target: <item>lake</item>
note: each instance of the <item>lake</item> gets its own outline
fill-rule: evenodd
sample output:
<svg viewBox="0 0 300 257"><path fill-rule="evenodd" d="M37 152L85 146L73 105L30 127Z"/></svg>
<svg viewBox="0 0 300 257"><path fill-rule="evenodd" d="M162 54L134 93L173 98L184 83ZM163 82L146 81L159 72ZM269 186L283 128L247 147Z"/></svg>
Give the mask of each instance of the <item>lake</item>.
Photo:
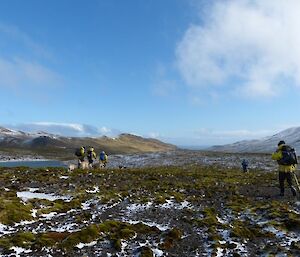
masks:
<svg viewBox="0 0 300 257"><path fill-rule="evenodd" d="M60 161L52 160L44 160L40 161L14 161L0 162L0 167L15 167L24 166L33 168L50 167L62 167L66 168L67 166L67 165Z"/></svg>

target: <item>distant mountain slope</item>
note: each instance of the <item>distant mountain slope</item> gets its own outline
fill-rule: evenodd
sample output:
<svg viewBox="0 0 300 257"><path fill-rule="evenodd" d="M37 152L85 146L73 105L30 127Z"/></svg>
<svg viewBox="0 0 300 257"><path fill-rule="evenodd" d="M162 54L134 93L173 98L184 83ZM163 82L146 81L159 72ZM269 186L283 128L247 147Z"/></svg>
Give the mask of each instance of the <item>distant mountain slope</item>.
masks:
<svg viewBox="0 0 300 257"><path fill-rule="evenodd" d="M264 138L260 140L246 140L237 142L232 144L220 145L214 146L207 149L212 151L229 152L245 152L254 153L258 152L263 153L268 153L272 152L276 149L277 145L280 140L284 140L288 144L294 147L300 155L300 127L293 127L280 132L274 135Z"/></svg>
<svg viewBox="0 0 300 257"><path fill-rule="evenodd" d="M145 138L129 134L122 134L115 138L112 138L104 136L98 138L80 137L62 137L44 132L34 133L27 133L20 131L16 131L1 127L0 128L0 149L8 151L17 150L30 151L44 155L49 155L54 156L56 155L74 157L74 149L81 146L93 146L96 150L98 152L103 150L110 154L115 153L126 153L149 152L166 151L175 150L176 146L162 142L158 140L154 139Z"/></svg>

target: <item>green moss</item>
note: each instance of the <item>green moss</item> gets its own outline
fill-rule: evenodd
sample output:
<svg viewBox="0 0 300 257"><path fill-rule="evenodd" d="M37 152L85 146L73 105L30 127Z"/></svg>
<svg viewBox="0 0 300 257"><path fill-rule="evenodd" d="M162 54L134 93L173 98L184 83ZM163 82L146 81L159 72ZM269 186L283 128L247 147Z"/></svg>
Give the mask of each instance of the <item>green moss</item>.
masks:
<svg viewBox="0 0 300 257"><path fill-rule="evenodd" d="M220 235L218 233L216 229L216 227L212 226L208 228L207 233L208 231L208 236L207 238L208 240L213 242L215 243L222 239Z"/></svg>
<svg viewBox="0 0 300 257"><path fill-rule="evenodd" d="M61 244L64 249L71 249L76 245L82 242L83 243L88 243L98 238L99 236L99 232L100 232L98 227L96 224L92 224L85 228L80 231L72 233L67 237L63 240L62 244Z"/></svg>
<svg viewBox="0 0 300 257"><path fill-rule="evenodd" d="M6 250L10 249L13 245L10 239L8 238L0 238L0 249L4 249Z"/></svg>
<svg viewBox="0 0 300 257"><path fill-rule="evenodd" d="M120 230L120 234L119 234L121 238L126 239L133 237L135 235L135 231L129 228L125 228Z"/></svg>
<svg viewBox="0 0 300 257"><path fill-rule="evenodd" d="M176 228L174 228L172 229L166 233L163 243L159 246L163 249L169 249L173 247L176 241L180 240L183 234L183 233L180 229Z"/></svg>
<svg viewBox="0 0 300 257"><path fill-rule="evenodd" d="M112 241L112 245L117 251L121 251L122 247L121 239L113 239Z"/></svg>
<svg viewBox="0 0 300 257"><path fill-rule="evenodd" d="M154 257L153 252L150 247L144 246L145 247L141 247L140 250L140 257L153 257L153 255Z"/></svg>
<svg viewBox="0 0 300 257"><path fill-rule="evenodd" d="M138 233L143 234L155 234L160 233L160 230L155 226L151 226L151 227L146 225L142 223L139 223L132 225L133 229L134 230Z"/></svg>
<svg viewBox="0 0 300 257"><path fill-rule="evenodd" d="M156 197L154 201L154 203L159 204L164 204L166 202L166 198L163 196L160 195Z"/></svg>
<svg viewBox="0 0 300 257"><path fill-rule="evenodd" d="M287 218L284 218L282 221L283 224L287 230L298 231L299 231L300 227L300 219L299 215L297 215L294 213L288 213Z"/></svg>
<svg viewBox="0 0 300 257"><path fill-rule="evenodd" d="M15 222L19 222L23 220L32 220L31 209L32 208L31 204L25 204L21 203L19 199L15 197L11 198L9 198L3 199L1 196L0 201L0 221L1 223L11 225L15 223Z"/></svg>
<svg viewBox="0 0 300 257"><path fill-rule="evenodd" d="M57 243L56 239L52 237L50 233L45 233L43 234L39 234L36 241L35 242L34 248L35 247L37 249L42 249L44 247L49 247L53 246Z"/></svg>
<svg viewBox="0 0 300 257"><path fill-rule="evenodd" d="M230 234L231 237L242 238L248 239L252 239L260 237L264 237L264 238L273 236L271 233L265 232L259 227L255 225L252 225L247 222L238 221L234 221L231 225L233 227Z"/></svg>
<svg viewBox="0 0 300 257"><path fill-rule="evenodd" d="M35 240L35 235L33 233L29 232L20 232L16 234L15 234L12 239L11 241L13 244L13 245L25 248L28 248Z"/></svg>

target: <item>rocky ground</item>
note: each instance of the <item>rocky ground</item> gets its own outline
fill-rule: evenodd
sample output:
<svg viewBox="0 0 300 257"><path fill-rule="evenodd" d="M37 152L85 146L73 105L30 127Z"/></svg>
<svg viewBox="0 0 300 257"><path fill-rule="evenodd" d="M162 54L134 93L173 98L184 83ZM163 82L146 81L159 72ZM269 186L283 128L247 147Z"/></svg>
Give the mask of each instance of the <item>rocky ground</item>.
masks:
<svg viewBox="0 0 300 257"><path fill-rule="evenodd" d="M182 166L191 165L212 166L210 165L226 168L241 168L241 163L244 158L249 162L249 169L252 170L257 169L269 171L273 171L277 169L277 163L271 160L271 154L249 154L245 153L237 154L200 151L180 150L167 152L133 154L120 154L110 155L108 166L110 168L117 168L120 166L131 168L150 167L167 166ZM66 165L71 163L76 164L76 160L65 161Z"/></svg>
<svg viewBox="0 0 300 257"><path fill-rule="evenodd" d="M1 256L105 256L134 256L138 257L163 256L300 256L300 202L287 190L285 197L278 198L277 173L268 171L276 167L267 155L232 155L187 151L187 154L162 153L147 155L110 156L110 167L98 170L76 170L71 173L62 168L35 169L27 168L0 168L0 252ZM250 161L250 173L242 173L239 166L241 159L246 158ZM117 169L119 165L126 166L126 169Z"/></svg>

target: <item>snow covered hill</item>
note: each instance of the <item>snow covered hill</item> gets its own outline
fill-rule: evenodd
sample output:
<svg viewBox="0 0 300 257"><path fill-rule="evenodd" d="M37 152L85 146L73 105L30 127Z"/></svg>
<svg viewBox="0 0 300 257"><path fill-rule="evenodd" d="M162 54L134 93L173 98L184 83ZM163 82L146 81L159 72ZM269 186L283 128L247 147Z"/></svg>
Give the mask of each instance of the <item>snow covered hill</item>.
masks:
<svg viewBox="0 0 300 257"><path fill-rule="evenodd" d="M92 146L97 150L104 150L110 153L128 153L147 152L166 151L175 150L176 146L162 142L161 141L149 138L145 138L129 134L122 134L115 138L112 138L104 136L98 138L82 137L65 137L44 132L27 133L13 130L2 127L0 127L0 148L11 149L15 150L20 149L25 149L37 152L43 152L43 154L47 154L51 152L53 156L63 154L64 158L68 154L74 156L74 149L81 146Z"/></svg>
<svg viewBox="0 0 300 257"><path fill-rule="evenodd" d="M284 140L288 144L295 148L298 153L300 153L300 127L293 127L280 132L271 136L258 140L246 140L233 143L234 144L218 145L208 149L214 151L227 152L253 152L268 153L276 150L277 145L280 140Z"/></svg>

